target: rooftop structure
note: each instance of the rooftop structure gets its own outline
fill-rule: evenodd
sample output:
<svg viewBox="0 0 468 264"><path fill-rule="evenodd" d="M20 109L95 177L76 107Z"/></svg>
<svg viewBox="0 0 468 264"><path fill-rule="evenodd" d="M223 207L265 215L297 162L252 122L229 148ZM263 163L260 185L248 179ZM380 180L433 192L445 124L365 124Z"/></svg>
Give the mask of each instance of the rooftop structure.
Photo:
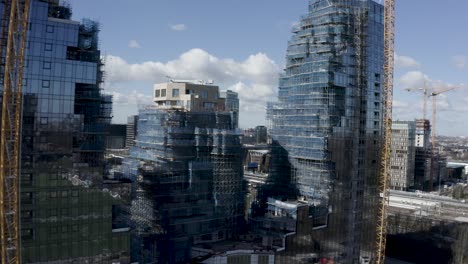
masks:
<svg viewBox="0 0 468 264"><path fill-rule="evenodd" d="M154 101L158 107L165 108L184 109L190 111L212 111L225 110L225 98L221 98L219 92L219 86L194 83L190 82L174 82L155 84L154 87Z"/></svg>

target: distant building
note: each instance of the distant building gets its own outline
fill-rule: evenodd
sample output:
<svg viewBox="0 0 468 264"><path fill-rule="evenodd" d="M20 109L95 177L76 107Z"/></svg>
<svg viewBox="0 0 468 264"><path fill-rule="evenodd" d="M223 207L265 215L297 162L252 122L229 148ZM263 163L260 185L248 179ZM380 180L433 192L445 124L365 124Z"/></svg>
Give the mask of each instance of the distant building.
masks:
<svg viewBox="0 0 468 264"><path fill-rule="evenodd" d="M106 145L106 149L124 149L125 147L126 139L126 135L127 125L123 124L112 124L110 125L109 125L107 138Z"/></svg>
<svg viewBox="0 0 468 264"><path fill-rule="evenodd" d="M390 163L391 169L391 188L398 190L406 190L414 185L415 154L415 137L416 125L414 121L394 121L392 124L391 153Z"/></svg>
<svg viewBox="0 0 468 264"><path fill-rule="evenodd" d="M128 148L135 145L135 139L137 134L138 124L138 116L136 115L132 115L134 116L130 116L127 118L126 137L126 142L125 146Z"/></svg>
<svg viewBox="0 0 468 264"><path fill-rule="evenodd" d="M209 264L229 264L233 263L240 264L275 264L275 250L269 248L263 247L251 239L247 236L241 236L242 241L228 241L205 244L200 247L193 247L192 254L194 257L194 263Z"/></svg>
<svg viewBox="0 0 468 264"><path fill-rule="evenodd" d="M253 145L257 144L256 143L256 132L254 128L248 128L243 130L242 140L242 144Z"/></svg>
<svg viewBox="0 0 468 264"><path fill-rule="evenodd" d="M239 112L240 108L239 103L239 98L238 93L230 90L228 90L220 92L220 97L225 99L225 110L233 112L235 121L237 125L236 125L238 128L239 116Z"/></svg>
<svg viewBox="0 0 468 264"><path fill-rule="evenodd" d="M431 127L430 121L426 119L416 119L416 135L415 146L418 148L423 148L427 149L431 147L430 145Z"/></svg>
<svg viewBox="0 0 468 264"><path fill-rule="evenodd" d="M221 91L220 93L220 97L225 99L225 104L226 110L230 111L239 112L239 98L238 93L230 90L225 90L227 91Z"/></svg>
<svg viewBox="0 0 468 264"><path fill-rule="evenodd" d="M130 156L124 160L122 167L124 176L132 181L134 190L132 203L128 210L132 227L132 261L142 263L190 263L192 246L226 240L235 236L244 223L244 194L242 166L242 148L235 113L225 109L225 99L219 97L219 88L213 85L199 84L187 82L172 82L155 85L155 105L141 108L138 117L138 129L135 144L130 150Z"/></svg>
<svg viewBox="0 0 468 264"><path fill-rule="evenodd" d="M267 127L263 126L258 126L254 128L256 129L255 130L256 144L266 144L268 141L268 136Z"/></svg>
<svg viewBox="0 0 468 264"><path fill-rule="evenodd" d="M432 147L430 143L431 129L431 125L429 120L421 119L416 119L416 136L415 147L416 145L415 154L415 176L414 185L415 189L420 190L428 190L432 163Z"/></svg>

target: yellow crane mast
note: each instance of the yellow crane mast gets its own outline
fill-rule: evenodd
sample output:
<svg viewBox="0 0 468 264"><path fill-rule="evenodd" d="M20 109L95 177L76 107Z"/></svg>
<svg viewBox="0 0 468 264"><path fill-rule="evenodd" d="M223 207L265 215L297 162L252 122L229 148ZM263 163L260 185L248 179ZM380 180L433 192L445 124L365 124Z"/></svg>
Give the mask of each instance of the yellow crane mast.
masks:
<svg viewBox="0 0 468 264"><path fill-rule="evenodd" d="M392 115L393 91L394 65L394 45L395 35L394 31L395 23L395 0L384 0L384 55L383 78L382 105L382 114L383 118L381 158L379 181L379 191L381 196L380 201L377 220L376 251L376 264L385 264L385 253L387 230L387 211L389 200L390 171L391 137Z"/></svg>
<svg viewBox="0 0 468 264"><path fill-rule="evenodd" d="M23 73L26 41L30 4L30 0L5 0L2 20L1 51L1 55L5 54L3 61L3 87L2 110L0 145L0 231L1 263L6 264L19 264L21 260L20 229L19 221L20 207L19 183L20 173L21 132L22 90Z"/></svg>

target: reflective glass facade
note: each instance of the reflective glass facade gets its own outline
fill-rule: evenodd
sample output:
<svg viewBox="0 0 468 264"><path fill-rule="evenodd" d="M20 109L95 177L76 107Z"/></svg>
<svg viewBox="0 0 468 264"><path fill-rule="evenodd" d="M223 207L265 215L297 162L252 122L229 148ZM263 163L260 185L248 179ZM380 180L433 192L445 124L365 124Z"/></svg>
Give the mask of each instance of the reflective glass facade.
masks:
<svg viewBox="0 0 468 264"><path fill-rule="evenodd" d="M112 229L112 206L121 203L119 197L102 187L105 169L103 157L106 139L106 130L111 118L111 97L101 94L100 84L102 80L100 54L98 47L98 24L92 21L77 22L70 20L71 12L70 7L58 5L58 1L32 0L25 63L22 137L21 176L21 229L22 263L108 263L128 259L129 251L129 233L125 230Z"/></svg>
<svg viewBox="0 0 468 264"><path fill-rule="evenodd" d="M378 150L381 127L381 81L383 62L383 6L371 0L310 0L308 14L302 16L299 23L293 30L293 35L288 44L285 70L280 78L278 101L268 105L267 116L273 141L273 162L265 195L280 197L284 199L296 199L310 205L309 216L312 220L313 230L297 234L297 243L287 249L280 261L287 260L302 253L316 253L321 257L334 259L335 263L357 263L361 257L370 256L372 250L375 214L375 206L377 202ZM288 194L280 189L286 185L290 186Z"/></svg>
<svg viewBox="0 0 468 264"><path fill-rule="evenodd" d="M133 262L146 263L189 263L192 257L191 247L225 240L234 237L244 224L244 192L242 166L242 147L240 141L240 134L237 128L237 112L229 111L189 111L181 109L153 106L141 108L138 117L138 129L134 147L130 147L130 154L123 162L123 176L132 181L132 200L130 205L122 207L123 215L127 216L127 221L132 228L132 238L131 249Z"/></svg>

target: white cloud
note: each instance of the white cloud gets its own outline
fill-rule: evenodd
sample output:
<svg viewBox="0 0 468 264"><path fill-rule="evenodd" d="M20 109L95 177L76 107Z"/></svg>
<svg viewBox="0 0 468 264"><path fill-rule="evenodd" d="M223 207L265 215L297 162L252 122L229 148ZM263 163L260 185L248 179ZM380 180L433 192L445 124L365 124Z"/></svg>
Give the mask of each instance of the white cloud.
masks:
<svg viewBox="0 0 468 264"><path fill-rule="evenodd" d="M246 60L240 62L230 59L221 59L216 57L201 49L192 49L182 54L179 58L167 62L149 61L135 64L131 64L120 57L111 55L106 57L106 66L107 80L111 82L134 81L148 81L159 82L167 80L166 76L170 76L175 79L192 79L196 80L203 79L207 80L212 79L221 84L232 83L236 83L240 81L246 81L261 84L272 85L277 83L279 69L276 63L263 53L258 53L254 55L250 55Z"/></svg>
<svg viewBox="0 0 468 264"><path fill-rule="evenodd" d="M452 62L455 67L459 69L464 69L466 67L467 61L467 57L463 55L457 55L452 57Z"/></svg>
<svg viewBox="0 0 468 264"><path fill-rule="evenodd" d="M133 49L141 48L140 44L135 40L130 40L128 46L130 48L135 48Z"/></svg>
<svg viewBox="0 0 468 264"><path fill-rule="evenodd" d="M419 62L418 62L413 58L406 56L401 56L396 53L395 54L395 67L400 68L418 68L421 66Z"/></svg>
<svg viewBox="0 0 468 264"><path fill-rule="evenodd" d="M219 85L221 90L231 89L239 93L241 108L241 116L258 115L264 115L266 101L273 99L276 95L278 80L279 66L264 53L259 53L251 55L241 62L227 58L219 58L201 49L192 49L180 55L177 59L166 62L154 61L149 61L133 64L120 57L111 55L106 57L105 72L109 91L119 91L114 93L115 101L121 104L138 104L144 101L151 102L150 96L145 97L146 94L150 95L153 87L149 85L145 90L135 91L127 96L127 92L122 90L126 82L146 82L151 83L166 82L169 75L172 79L197 80L214 80L216 85Z"/></svg>
<svg viewBox="0 0 468 264"><path fill-rule="evenodd" d="M393 103L393 107L396 108L404 109L408 107L409 105L409 103L407 102L396 100L394 100Z"/></svg>
<svg viewBox="0 0 468 264"><path fill-rule="evenodd" d="M424 86L424 82L426 82L426 86L431 81L429 77L420 71L411 71L406 73L399 78L399 82L401 85L403 89L412 88L417 88L422 87Z"/></svg>
<svg viewBox="0 0 468 264"><path fill-rule="evenodd" d="M183 31L187 30L188 27L184 24L170 24L169 26L171 30L176 31Z"/></svg>
<svg viewBox="0 0 468 264"><path fill-rule="evenodd" d="M114 90L110 90L113 88L107 88L111 91L107 92L110 93L113 97L113 104L117 106L139 105L147 105L152 103L152 97L148 95L146 95L135 90L131 91L130 93L126 93L124 94L120 92Z"/></svg>

